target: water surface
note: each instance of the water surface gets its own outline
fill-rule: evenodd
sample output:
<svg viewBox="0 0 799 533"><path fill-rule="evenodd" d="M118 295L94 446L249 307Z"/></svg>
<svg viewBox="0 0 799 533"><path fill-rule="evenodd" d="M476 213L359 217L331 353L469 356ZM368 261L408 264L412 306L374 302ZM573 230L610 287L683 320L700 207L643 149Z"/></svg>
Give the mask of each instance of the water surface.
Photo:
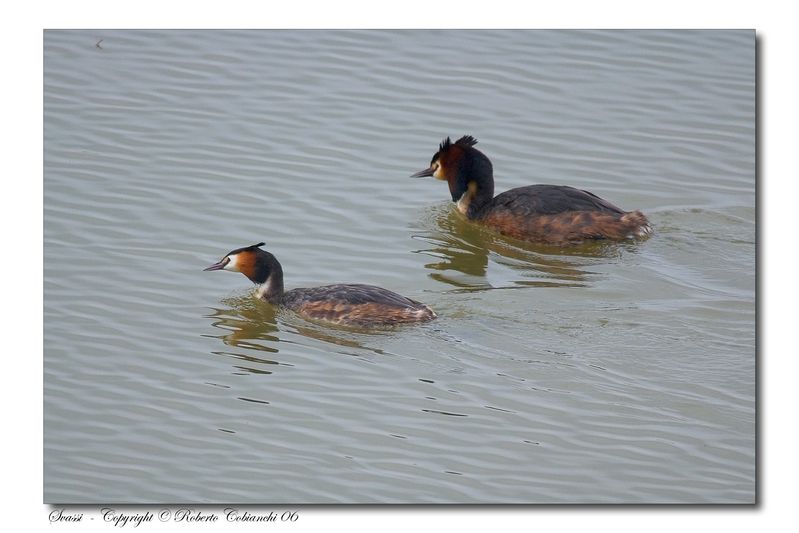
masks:
<svg viewBox="0 0 799 533"><path fill-rule="evenodd" d="M755 493L755 41L750 31L81 31L45 32L45 230L45 430L44 501L51 503L286 503L751 503ZM497 191L533 183L567 184L590 190L622 207L647 212L657 232L649 241L556 249L519 243L475 227L453 212L444 183L406 178L427 164L443 136L475 135L494 165ZM423 326L367 333L320 326L256 301L244 276L202 270L230 250L264 240L284 266L287 288L348 281L381 285L433 306L441 318Z"/></svg>

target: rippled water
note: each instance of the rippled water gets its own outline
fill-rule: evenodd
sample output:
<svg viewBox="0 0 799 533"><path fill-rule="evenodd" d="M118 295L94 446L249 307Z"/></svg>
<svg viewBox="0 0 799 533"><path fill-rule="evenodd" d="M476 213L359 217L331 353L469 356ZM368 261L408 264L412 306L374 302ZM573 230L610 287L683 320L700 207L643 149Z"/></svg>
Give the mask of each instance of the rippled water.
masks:
<svg viewBox="0 0 799 533"><path fill-rule="evenodd" d="M752 31L46 31L45 35L45 273L45 502L446 503L753 502L755 482L755 43ZM627 209L642 208L657 231L647 242L554 249L522 244L476 228L454 213L442 182L406 178L426 165L443 136L475 135L494 165L498 191L533 183L569 184L590 190ZM441 318L427 325L369 333L319 326L254 300L244 276L201 270L232 249L262 240L283 264L288 287L340 282L376 283L432 305Z"/></svg>

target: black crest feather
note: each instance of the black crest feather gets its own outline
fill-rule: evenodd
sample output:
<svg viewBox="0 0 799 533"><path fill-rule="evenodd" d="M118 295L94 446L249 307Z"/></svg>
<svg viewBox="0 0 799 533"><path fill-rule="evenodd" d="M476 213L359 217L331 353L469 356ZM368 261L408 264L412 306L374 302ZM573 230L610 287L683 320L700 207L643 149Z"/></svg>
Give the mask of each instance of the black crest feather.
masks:
<svg viewBox="0 0 799 533"><path fill-rule="evenodd" d="M474 146L478 142L473 136L469 135L464 135L453 143L450 137L447 137L440 143L438 152L436 152L431 160L431 165L440 157L443 152L450 148L453 144L465 147L469 147Z"/></svg>
<svg viewBox="0 0 799 533"><path fill-rule="evenodd" d="M244 251L253 251L258 248L265 245L264 241L260 243L240 248L234 250L228 253L227 255L234 255Z"/></svg>
<svg viewBox="0 0 799 533"><path fill-rule="evenodd" d="M455 144L463 146L468 146L470 147L475 145L478 141L473 136L469 135L465 135L459 139L455 142Z"/></svg>

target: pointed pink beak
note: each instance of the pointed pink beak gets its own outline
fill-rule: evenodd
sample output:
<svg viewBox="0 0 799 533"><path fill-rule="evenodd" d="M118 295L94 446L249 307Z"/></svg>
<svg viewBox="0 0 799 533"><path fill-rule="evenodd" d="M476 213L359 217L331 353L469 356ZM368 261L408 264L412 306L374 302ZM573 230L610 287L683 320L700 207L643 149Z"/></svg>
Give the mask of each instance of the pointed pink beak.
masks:
<svg viewBox="0 0 799 533"><path fill-rule="evenodd" d="M228 264L229 260L228 258L225 258L220 261L204 269L203 271L212 271L224 269L224 267Z"/></svg>
<svg viewBox="0 0 799 533"><path fill-rule="evenodd" d="M428 177L433 175L434 171L432 168L428 168L411 175L410 177L413 178Z"/></svg>

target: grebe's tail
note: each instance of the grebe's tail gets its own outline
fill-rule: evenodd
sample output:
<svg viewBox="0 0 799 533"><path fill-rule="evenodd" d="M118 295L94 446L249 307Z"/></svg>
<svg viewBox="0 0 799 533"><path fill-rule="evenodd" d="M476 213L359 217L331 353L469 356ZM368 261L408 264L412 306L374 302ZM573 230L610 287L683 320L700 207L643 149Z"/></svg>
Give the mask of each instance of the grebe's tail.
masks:
<svg viewBox="0 0 799 533"><path fill-rule="evenodd" d="M620 220L623 224L627 235L634 237L646 237L652 234L653 230L646 216L641 212L637 210L628 212L621 216Z"/></svg>

